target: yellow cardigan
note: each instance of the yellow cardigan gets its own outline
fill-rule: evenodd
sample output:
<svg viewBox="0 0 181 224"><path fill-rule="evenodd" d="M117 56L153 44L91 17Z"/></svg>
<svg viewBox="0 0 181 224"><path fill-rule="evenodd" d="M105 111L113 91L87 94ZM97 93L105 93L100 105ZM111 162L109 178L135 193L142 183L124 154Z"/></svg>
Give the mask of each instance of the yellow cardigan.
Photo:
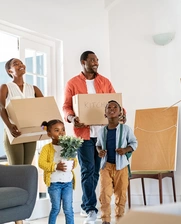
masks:
<svg viewBox="0 0 181 224"><path fill-rule="evenodd" d="M49 143L44 146L43 147L40 154L38 162L39 167L44 170L44 181L45 183L49 188L50 184L50 178L51 174L55 171L56 163L54 161L54 156L55 150L52 144L53 143ZM73 189L75 189L75 185L76 181L75 178L75 174L72 169L73 179ZM76 158L72 158L71 160L74 160L74 168L76 167L78 163Z"/></svg>

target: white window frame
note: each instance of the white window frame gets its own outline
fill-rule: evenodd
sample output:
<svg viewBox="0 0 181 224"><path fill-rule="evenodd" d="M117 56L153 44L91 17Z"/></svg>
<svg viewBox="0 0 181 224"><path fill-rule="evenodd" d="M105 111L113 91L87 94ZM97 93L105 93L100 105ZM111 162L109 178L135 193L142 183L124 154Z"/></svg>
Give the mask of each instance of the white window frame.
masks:
<svg viewBox="0 0 181 224"><path fill-rule="evenodd" d="M33 41L36 43L42 44L46 45L50 47L50 51L51 65L50 73L48 73L47 80L48 85L47 88L47 95L50 96L54 96L58 105L62 105L63 101L64 78L63 75L63 42L60 40L35 32L29 30L18 26L13 25L7 22L0 20L0 30L3 32L13 35L17 36L20 40L20 44L21 44L21 40L28 40L32 42Z"/></svg>

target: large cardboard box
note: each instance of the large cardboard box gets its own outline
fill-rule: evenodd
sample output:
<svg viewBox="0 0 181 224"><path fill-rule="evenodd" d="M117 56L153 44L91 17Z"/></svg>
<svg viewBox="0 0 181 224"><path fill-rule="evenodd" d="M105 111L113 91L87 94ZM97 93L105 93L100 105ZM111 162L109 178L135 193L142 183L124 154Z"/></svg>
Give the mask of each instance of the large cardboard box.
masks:
<svg viewBox="0 0 181 224"><path fill-rule="evenodd" d="M133 154L131 161L131 170L134 171L166 171L176 171L177 153L177 146L178 126L179 128L178 119L179 111L177 106L171 107L168 110L167 107L154 108L142 109L136 110L135 118L134 133L138 141L138 145L137 149Z"/></svg>
<svg viewBox="0 0 181 224"><path fill-rule="evenodd" d="M83 123L87 125L104 125L108 123L107 118L106 119L104 115L105 113L105 107L108 102L108 101L113 100L117 101L122 107L122 94L120 93L105 93L103 94L78 94L74 96L73 95L72 101L73 99L73 109L75 113L75 115L79 117L81 123Z"/></svg>
<svg viewBox="0 0 181 224"><path fill-rule="evenodd" d="M40 97L36 98L18 99L14 99L10 101L6 108L9 117L12 122L15 123L18 129L22 134L19 137L15 138L12 136L8 128L6 128L8 137L10 142L10 144L15 144L35 141L49 139L46 132L40 127L42 122L44 121L48 121L52 119L57 119L62 120L62 118L59 110L55 100L53 96L49 97Z"/></svg>

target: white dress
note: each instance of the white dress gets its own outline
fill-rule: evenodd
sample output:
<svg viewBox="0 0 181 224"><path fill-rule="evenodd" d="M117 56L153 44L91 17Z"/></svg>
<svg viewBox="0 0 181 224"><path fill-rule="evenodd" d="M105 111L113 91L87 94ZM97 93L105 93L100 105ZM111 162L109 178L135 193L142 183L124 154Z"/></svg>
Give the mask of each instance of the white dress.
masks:
<svg viewBox="0 0 181 224"><path fill-rule="evenodd" d="M33 98L35 97L35 93L33 85L32 85L25 83L24 82L23 89L23 93L20 89L16 83L12 82L6 84L8 89L8 95L6 99L6 103L5 107L6 107L11 99L15 99L28 98Z"/></svg>

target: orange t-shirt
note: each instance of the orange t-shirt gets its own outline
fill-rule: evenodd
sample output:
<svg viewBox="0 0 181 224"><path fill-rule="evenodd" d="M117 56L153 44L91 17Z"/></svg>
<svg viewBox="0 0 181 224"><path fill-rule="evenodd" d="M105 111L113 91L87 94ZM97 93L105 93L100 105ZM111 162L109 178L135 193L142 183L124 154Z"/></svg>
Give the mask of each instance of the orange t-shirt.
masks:
<svg viewBox="0 0 181 224"><path fill-rule="evenodd" d="M85 76L81 73L80 74L74 77L67 82L65 89L63 109L65 121L69 121L67 119L68 115L75 115L73 109L72 100L72 96L73 96L77 94L88 94L87 89L86 80ZM98 73L94 79L94 85L96 93L115 93L115 91L110 81L105 77L99 74ZM79 128L74 128L74 132L75 136L83 138L85 140L89 140L90 138L90 127L88 126L89 127Z"/></svg>

